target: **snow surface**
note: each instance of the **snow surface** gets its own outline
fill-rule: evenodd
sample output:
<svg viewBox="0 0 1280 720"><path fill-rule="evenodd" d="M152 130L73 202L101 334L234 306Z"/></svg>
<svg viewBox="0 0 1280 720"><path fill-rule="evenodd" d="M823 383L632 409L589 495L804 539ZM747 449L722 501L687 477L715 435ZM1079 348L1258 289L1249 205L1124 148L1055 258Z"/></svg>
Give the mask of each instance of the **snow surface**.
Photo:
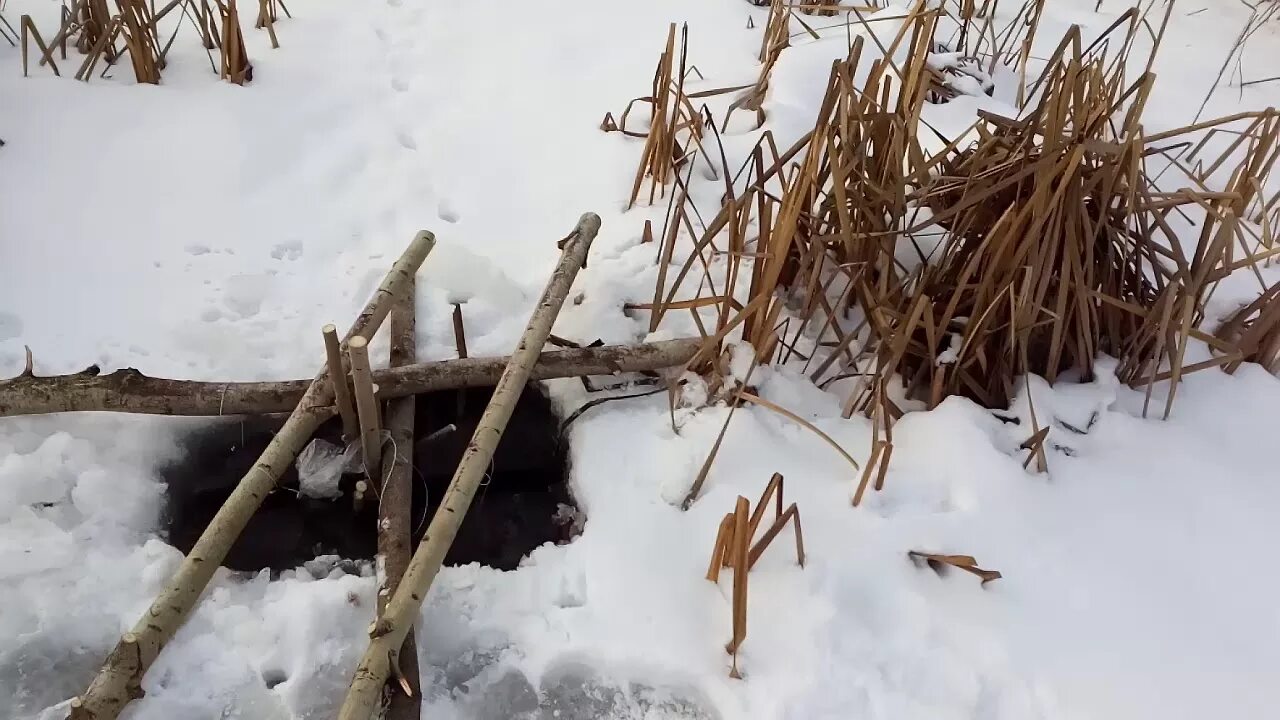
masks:
<svg viewBox="0 0 1280 720"><path fill-rule="evenodd" d="M686 513L677 509L728 409L682 410L675 434L662 395L594 407L572 425L572 489L588 522L573 544L540 547L513 573L472 566L446 569L432 588L418 630L428 718L783 718L954 719L1271 717L1280 698L1280 586L1264 559L1276 540L1280 495L1272 437L1280 412L1280 382L1254 366L1189 375L1168 422L1142 418L1142 394L1119 385L1103 366L1095 383L1052 387L1030 377L1004 421L960 398L900 420L885 490L850 508L855 479L843 459L809 431L760 407L738 409L700 500ZM621 306L652 298L654 246L639 245L645 218L661 218L662 204L623 212L641 143L597 130L601 117L646 91L669 21L688 21L696 90L753 82L764 11L739 0L503 3L490 0L366 3L314 0L277 25L282 47L272 51L263 32L245 29L256 80L244 89L218 82L190 34L180 38L161 87L134 86L125 67L84 85L39 69L22 79L17 49L0 48L0 375L16 374L29 344L39 373L133 366L151 374L202 379L308 378L321 358L320 325L347 322L416 229L432 228L441 241L418 277L419 357L451 356L450 302L463 302L472 354L505 354L514 343L558 253L554 245L587 209L602 214L604 228L555 332L581 341L643 339L648 319ZM158 465L181 452L175 438L202 420L73 415L0 420L0 715L27 720L80 691L119 633L131 626L181 558L160 540ZM331 718L363 647L374 604L372 575L324 558L275 580L220 573L192 618L160 657L126 718ZM739 658L745 681L728 679L729 585L703 579L719 519L739 493L754 500L776 470L803 516L808 566L796 567L786 533L752 571L748 637ZM1249 10L1231 0L1191 0L1176 7L1145 121L1153 132L1191 121ZM779 61L765 109L782 148L810 127L831 60L844 54L841 27L814 41L799 35ZM760 395L804 416L862 462L870 455L870 423L841 419L841 383L821 391L791 368L756 369ZM1070 22L1101 32L1123 4L1051 0L1036 49L1051 45ZM939 576L906 560L907 549L970 554L1005 576L984 588L963 572ZM996 92L929 108L929 121L944 132L964 129L976 108L1008 106L1008 84L996 77ZM1216 92L1204 117L1277 104L1280 83L1237 85ZM1240 71L1250 81L1280 65L1280 24L1251 41ZM1039 424L1051 424L1047 475L1022 470L1031 398ZM52 29L59 5L51 0L11 0L3 12ZM759 133L740 129L723 138L731 163L753 145ZM585 399L578 382L549 384L565 411ZM703 176L693 183L701 207L713 207L722 186ZM674 317L658 336L690 334L693 323Z"/></svg>

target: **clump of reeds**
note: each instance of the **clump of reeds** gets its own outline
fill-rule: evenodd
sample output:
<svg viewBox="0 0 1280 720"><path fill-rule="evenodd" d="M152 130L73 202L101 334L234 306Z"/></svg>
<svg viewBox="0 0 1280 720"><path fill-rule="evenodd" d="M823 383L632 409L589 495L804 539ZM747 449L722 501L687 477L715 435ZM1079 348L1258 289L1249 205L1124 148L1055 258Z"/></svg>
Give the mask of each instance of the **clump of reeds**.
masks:
<svg viewBox="0 0 1280 720"><path fill-rule="evenodd" d="M666 195L668 185L678 181L680 169L695 159L700 150L711 176L716 176L718 170L711 164L703 142L705 128L714 126L708 108L695 109L693 101L742 89L738 87L715 88L692 93L686 93L685 86L688 75L698 73L697 68L687 63L688 41L687 25L682 27L678 52L676 46L676 27L673 22L669 27L666 44L655 71L650 95L631 100L616 121L611 113L607 113L600 126L606 132L619 131L628 136L645 139L645 144L635 176L627 208L633 207L640 198L645 179L649 178L648 204ZM629 129L628 122L632 110L638 102L650 107L648 127L643 131Z"/></svg>
<svg viewBox="0 0 1280 720"><path fill-rule="evenodd" d="M699 138L701 133L701 121L685 96L684 90L687 56L687 25L681 28L678 63L676 49L676 27L673 22L669 27L666 44L655 71L650 96L632 100L621 115L620 126L624 133L630 112L636 102L646 103L650 106L649 127L644 135L646 141L627 207L632 206L638 201L645 178L649 178L650 186L648 202L652 203L657 197L663 196L678 167L686 161L685 148L676 137L682 131Z"/></svg>
<svg viewBox="0 0 1280 720"><path fill-rule="evenodd" d="M69 14L79 31L75 47L83 54L88 54L101 44L105 45L106 39L111 33L114 22L106 0L81 0L72 7ZM114 55L110 54L107 59L114 60Z"/></svg>
<svg viewBox="0 0 1280 720"><path fill-rule="evenodd" d="M724 121L726 128L734 110L743 109L753 111L756 117L756 127L762 125L765 119L762 107L767 91L770 77L776 62L782 51L790 45L789 25L790 9L782 0L772 0L767 21L764 28L759 57L761 64L760 72L755 83L740 97L731 104Z"/></svg>
<svg viewBox="0 0 1280 720"><path fill-rule="evenodd" d="M853 378L844 412L865 412L876 424L868 462L861 468L829 438L822 436L861 470L853 500L882 487L892 449L891 424L902 415L901 397L929 408L956 394L994 409L1008 407L1020 375L1089 377L1100 353L1118 358L1118 378L1151 394L1157 383L1170 383L1163 410L1167 416L1181 378L1192 371L1254 360L1272 368L1280 363L1280 289L1265 284L1255 267L1275 256L1274 228L1280 221L1280 194L1263 194L1280 153L1280 117L1274 110L1242 114L1146 136L1140 118L1154 79L1149 67L1130 78L1126 58L1137 34L1149 27L1158 47L1170 10L1158 24L1132 9L1089 45L1073 29L1030 80L1027 53L1044 2L1025 0L1017 17L1025 29L997 30L989 19L994 2L959 15L916 4L891 41L852 41L847 58L834 64L813 130L782 152L767 131L736 175L726 172L721 208L698 231L688 219L709 217L692 207L686 187L673 197L658 254L659 272L653 302L630 307L650 310L651 330L669 313L688 311L707 341L686 368L704 377L709 402L728 403L727 421L683 504L697 498L735 408L749 402L787 413L756 396L748 378L729 378L725 358L729 342L747 341L758 365L799 359L816 383ZM920 121L921 106L937 86L929 55L936 51L940 27L966 27L970 37L959 42L986 60L1017 63L1022 111L1015 119L984 112L970 131L948 139ZM1253 269L1260 293L1218 328L1204 328L1208 304L1222 278ZM1027 462L1044 471L1049 424L1032 421ZM1208 360L1187 361L1191 340L1203 341L1212 353ZM673 241L682 232L693 241L692 251L677 259ZM880 51L867 72L857 71L870 42Z"/></svg>
<svg viewBox="0 0 1280 720"><path fill-rule="evenodd" d="M117 13L112 15L106 0L77 0L69 7L63 7L59 31L46 44L28 15L23 17L21 35L24 75L29 73L28 45L32 39L40 52L38 66L48 64L56 76L60 73L53 56L58 51L65 60L69 41L86 56L74 77L88 82L100 62L105 61L102 76L128 53L137 83L158 84L166 64L166 57L185 21L195 26L206 50L219 49L221 67L209 52L210 67L222 77L238 84L252 80L252 64L248 61L234 0L172 0L158 9L151 0L113 0ZM273 25L281 9L289 17L289 10L281 0L259 0L257 25L268 30L274 47L279 47ZM162 43L158 31L159 22L175 10L181 14L168 40Z"/></svg>

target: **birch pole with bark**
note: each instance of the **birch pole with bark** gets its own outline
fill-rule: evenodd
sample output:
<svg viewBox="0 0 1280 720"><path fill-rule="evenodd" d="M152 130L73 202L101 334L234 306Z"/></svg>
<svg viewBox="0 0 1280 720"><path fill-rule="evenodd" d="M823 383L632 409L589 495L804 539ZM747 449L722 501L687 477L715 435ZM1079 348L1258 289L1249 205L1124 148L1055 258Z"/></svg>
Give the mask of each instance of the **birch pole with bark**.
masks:
<svg viewBox="0 0 1280 720"><path fill-rule="evenodd" d="M85 692L70 703L69 720L114 720L129 702L143 696L141 680L160 652L185 621L233 543L274 486L282 472L293 460L318 427L333 414L334 394L326 364L318 372L285 423L206 528L176 572L131 632L123 636ZM435 245L434 234L424 231L418 233L397 261L351 327L343 341L344 347L353 336L372 336L389 313L394 298L402 291Z"/></svg>
<svg viewBox="0 0 1280 720"><path fill-rule="evenodd" d="M0 381L0 417L70 412L118 412L162 415L201 416L288 413L296 406L312 382L306 379L257 382L218 382L183 380L148 376L128 367L102 376L95 367L78 373L43 377L24 370L19 376ZM651 371L686 365L704 343L697 337L638 344L573 348L543 352L530 373L533 380ZM511 357L507 356L441 360L373 370L372 379L383 399L444 390L494 386Z"/></svg>
<svg viewBox="0 0 1280 720"><path fill-rule="evenodd" d="M415 553L403 579L381 616L371 628L369 645L357 669L339 714L339 720L369 720L379 705L383 687L397 660L399 650L420 611L421 606L468 509L535 363L579 269L584 265L589 248L599 230L600 218L592 212L582 216L573 232L561 242L562 256L534 311L520 342L503 372L440 505Z"/></svg>
<svg viewBox="0 0 1280 720"><path fill-rule="evenodd" d="M384 446L381 464L384 479L379 494L377 537L378 617L383 616L388 601L398 587L412 555L412 507L413 499L415 396L411 395L387 401L384 424L391 440ZM421 716L421 687L413 628L410 628L400 649L397 682L388 682L385 687L387 710L386 720L419 720ZM393 307L390 320L391 342L389 362L391 367L410 365L416 360L415 315L415 285L411 282Z"/></svg>

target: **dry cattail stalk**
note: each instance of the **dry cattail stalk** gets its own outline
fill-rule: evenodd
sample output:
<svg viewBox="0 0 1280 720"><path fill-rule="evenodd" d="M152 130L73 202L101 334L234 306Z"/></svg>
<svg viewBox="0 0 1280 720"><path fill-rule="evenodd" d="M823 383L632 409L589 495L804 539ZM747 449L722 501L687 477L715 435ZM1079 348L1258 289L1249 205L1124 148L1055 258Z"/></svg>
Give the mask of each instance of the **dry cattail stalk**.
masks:
<svg viewBox="0 0 1280 720"><path fill-rule="evenodd" d="M137 83L158 84L160 80L160 70L163 66L163 61L156 32L156 23L149 6L145 0L116 0L119 16L120 31L130 58Z"/></svg>
<svg viewBox="0 0 1280 720"><path fill-rule="evenodd" d="M283 10L290 17L289 11L282 0L259 0L259 11L254 27L258 29L266 28L273 48L280 48L274 24L278 18L278 8Z"/></svg>
<svg viewBox="0 0 1280 720"><path fill-rule="evenodd" d="M113 48L117 37L120 33L122 21L117 17L111 19L105 30L97 39L96 43L88 50L84 61L75 75L77 79L88 82L99 59L106 56L108 68L115 56Z"/></svg>
<svg viewBox="0 0 1280 720"><path fill-rule="evenodd" d="M78 12L73 12L75 25L79 30L76 46L81 53L88 53L101 42L111 31L113 21L106 0L85 0L77 5ZM108 54L109 61L114 61L114 51Z"/></svg>
<svg viewBox="0 0 1280 720"><path fill-rule="evenodd" d="M2 37L13 47L17 46L19 39L19 31L13 27L11 23L3 16L3 3L0 3L0 37Z"/></svg>
<svg viewBox="0 0 1280 720"><path fill-rule="evenodd" d="M252 80L253 67L248 59L244 43L235 0L214 0L217 4L221 23L219 46L221 50L220 77L238 85L242 85Z"/></svg>
<svg viewBox="0 0 1280 720"><path fill-rule="evenodd" d="M1235 312L1216 330L1215 335L1233 345L1239 352L1239 357L1224 365L1224 370L1230 373L1234 372L1242 362L1254 362L1263 366L1268 372L1275 373L1280 372L1280 301L1280 283L1276 283L1261 293L1257 299Z"/></svg>
<svg viewBox="0 0 1280 720"><path fill-rule="evenodd" d="M650 181L649 203L666 196L667 186L678 179L678 168L690 162L694 155L693 146L698 146L710 172L714 174L718 171L711 163L702 142L705 125L712 125L709 115L696 110L692 101L743 89L747 86L717 88L693 93L685 93L686 76L697 71L687 64L687 25L681 28L677 63L676 27L673 22L669 27L666 44L655 72L650 95L631 100L616 121L607 113L600 126L606 132L617 130L628 136L642 138L646 140L628 204L629 209L640 199L645 177ZM639 102L650 106L648 127L643 131L629 130L627 123L632 109Z"/></svg>
<svg viewBox="0 0 1280 720"><path fill-rule="evenodd" d="M33 39L37 47L42 53L42 58L47 58L51 68L56 76L60 76L57 66L51 58L51 47L45 44L30 16L25 14L20 17L21 35L21 52L23 60L23 73L24 77L28 76L28 38Z"/></svg>
<svg viewBox="0 0 1280 720"><path fill-rule="evenodd" d="M721 567L734 568L732 599L732 637L725 650L733 657L730 676L736 679L742 678L737 666L737 652L746 637L747 625L747 593L749 572L764 551L790 521L795 527L797 563L803 568L805 561L803 539L798 509L795 502L783 510L784 478L779 472L773 474L753 512L746 497L737 497L734 511L725 515L720 524L706 578L713 582L718 582ZM775 500L775 517L762 538L753 544L752 540L763 518L771 499Z"/></svg>
<svg viewBox="0 0 1280 720"><path fill-rule="evenodd" d="M724 127L727 127L734 110L741 109L753 111L756 117L756 127L763 125L765 118L762 108L774 66L782 51L788 47L790 42L789 25L790 9L780 0L772 0L767 21L764 29L759 59L762 65L757 79L754 85L730 105L724 120Z"/></svg>

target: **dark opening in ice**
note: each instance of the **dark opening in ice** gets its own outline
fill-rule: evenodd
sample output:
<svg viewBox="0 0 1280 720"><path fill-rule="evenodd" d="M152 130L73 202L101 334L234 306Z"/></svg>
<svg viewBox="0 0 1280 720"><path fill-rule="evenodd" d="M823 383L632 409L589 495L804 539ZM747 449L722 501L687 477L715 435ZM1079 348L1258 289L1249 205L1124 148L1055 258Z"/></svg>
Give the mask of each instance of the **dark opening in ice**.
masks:
<svg viewBox="0 0 1280 720"><path fill-rule="evenodd" d="M576 515L567 486L566 449L549 401L532 385L523 391L488 471L445 562L452 565L476 562L501 569L514 569L529 552L543 543L568 541ZM315 498L300 493L297 467L291 464L233 546L222 565L234 570L289 570L321 555L336 555L346 559L372 559L376 552L377 494L368 492L362 510L354 511L353 493L360 474L344 472L339 483L340 498ZM279 417L222 418L187 434L181 441L184 457L160 469L167 488L165 521L170 544L187 553L243 475L251 468L283 422ZM492 394L491 388L432 392L417 396L415 423L413 517L415 546L427 527ZM340 425L335 419L321 428L316 437L339 445ZM457 429L438 433L451 424Z"/></svg>

